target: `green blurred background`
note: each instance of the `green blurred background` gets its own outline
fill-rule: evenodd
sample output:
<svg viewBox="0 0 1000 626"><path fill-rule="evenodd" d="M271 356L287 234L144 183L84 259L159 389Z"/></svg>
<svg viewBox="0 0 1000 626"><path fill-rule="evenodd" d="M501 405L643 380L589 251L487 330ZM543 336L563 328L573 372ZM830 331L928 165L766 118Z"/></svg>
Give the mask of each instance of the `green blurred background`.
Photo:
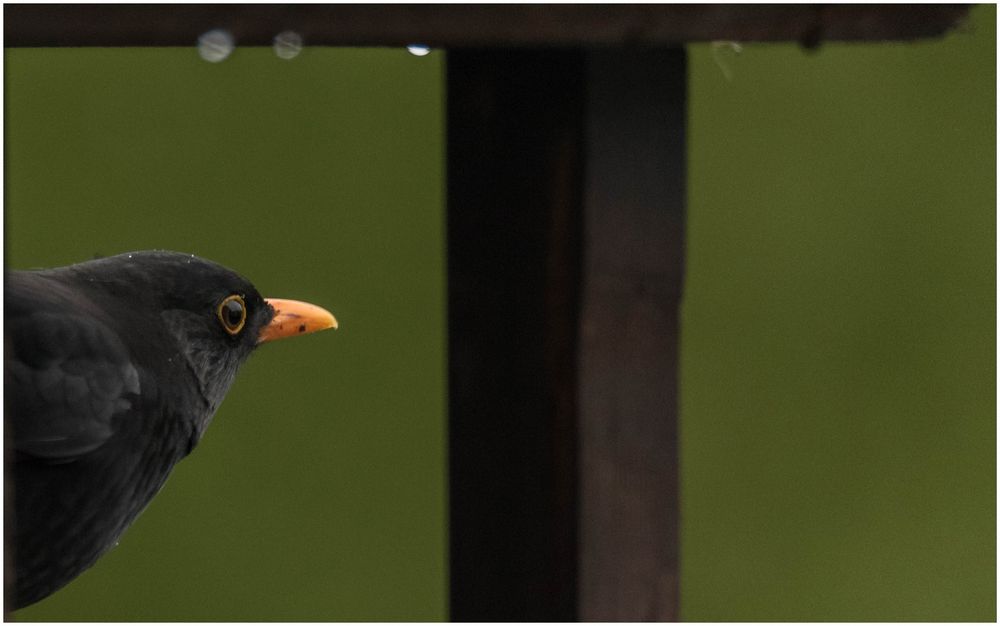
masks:
<svg viewBox="0 0 1000 626"><path fill-rule="evenodd" d="M308 48L294 61L279 60L269 49L241 48L219 65L201 61L193 49L6 50L6 256L12 268L51 266L134 249L167 248L196 253L228 265L250 277L264 294L310 300L333 310L341 330L266 347L247 364L200 446L110 554L60 593L15 615L21 620L445 620L447 616L443 83L444 53L418 58L399 50ZM682 617L686 620L994 620L996 611L995 286L996 9L975 7L970 23L942 40L912 44L826 45L812 54L792 45L747 45L741 54L706 44L691 46L688 270L682 333Z"/></svg>
<svg viewBox="0 0 1000 626"><path fill-rule="evenodd" d="M814 54L790 45L747 45L741 55L703 45L691 47L690 156L688 268L682 315L682 617L687 620L804 621L994 621L996 612L996 227L996 7L975 7L970 24L942 40L909 44L825 45Z"/></svg>

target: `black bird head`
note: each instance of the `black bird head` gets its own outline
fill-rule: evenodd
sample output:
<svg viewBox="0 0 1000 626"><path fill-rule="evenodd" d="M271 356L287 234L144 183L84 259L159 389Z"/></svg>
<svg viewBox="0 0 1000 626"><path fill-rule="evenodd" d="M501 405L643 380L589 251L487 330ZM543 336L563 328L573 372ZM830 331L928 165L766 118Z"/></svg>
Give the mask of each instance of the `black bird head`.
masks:
<svg viewBox="0 0 1000 626"><path fill-rule="evenodd" d="M175 371L174 362L179 359L196 378L200 403L188 408L195 421L192 445L199 439L230 387L240 366L259 344L274 340L337 327L337 320L325 309L303 302L263 298L248 280L224 266L192 255L166 251L140 251L99 259L48 272L67 272L77 286L83 285L93 301L103 310L115 312L114 325L122 330L132 352L154 371Z"/></svg>

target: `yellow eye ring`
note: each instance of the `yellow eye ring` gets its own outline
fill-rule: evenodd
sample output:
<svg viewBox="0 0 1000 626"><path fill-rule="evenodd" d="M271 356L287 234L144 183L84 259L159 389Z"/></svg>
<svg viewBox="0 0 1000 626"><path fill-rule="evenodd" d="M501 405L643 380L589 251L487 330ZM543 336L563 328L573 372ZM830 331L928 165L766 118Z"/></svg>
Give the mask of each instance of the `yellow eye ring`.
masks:
<svg viewBox="0 0 1000 626"><path fill-rule="evenodd" d="M242 297L234 294L227 297L221 302L217 308L217 315L224 329L231 335L236 335L242 330L245 324L247 313L245 303Z"/></svg>

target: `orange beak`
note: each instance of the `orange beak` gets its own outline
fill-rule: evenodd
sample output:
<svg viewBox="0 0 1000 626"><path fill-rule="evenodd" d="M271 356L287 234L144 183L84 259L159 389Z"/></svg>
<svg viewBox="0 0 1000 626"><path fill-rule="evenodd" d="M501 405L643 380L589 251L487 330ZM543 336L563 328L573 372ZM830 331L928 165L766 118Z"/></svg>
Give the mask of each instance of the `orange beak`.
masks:
<svg viewBox="0 0 1000 626"><path fill-rule="evenodd" d="M299 301L269 298L264 300L275 310L275 315L269 324L262 328L258 336L258 344L280 339L338 327L338 322L330 312L318 306Z"/></svg>

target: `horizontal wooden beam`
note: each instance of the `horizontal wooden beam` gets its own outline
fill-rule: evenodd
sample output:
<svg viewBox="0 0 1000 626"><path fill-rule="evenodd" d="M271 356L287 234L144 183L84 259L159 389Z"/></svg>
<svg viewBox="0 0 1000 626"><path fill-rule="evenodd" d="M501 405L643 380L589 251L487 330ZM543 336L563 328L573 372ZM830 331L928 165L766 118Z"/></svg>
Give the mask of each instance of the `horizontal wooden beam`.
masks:
<svg viewBox="0 0 1000 626"><path fill-rule="evenodd" d="M716 40L757 41L797 41L812 45L825 41L907 40L941 35L967 15L968 5L443 5L240 4L218 5L183 4L159 5L5 4L5 47L114 46L193 46L202 33L217 28L229 30L238 45L270 45L278 32L292 29L309 45L366 46L401 46L417 43L438 47L617 45L628 44L657 45Z"/></svg>

